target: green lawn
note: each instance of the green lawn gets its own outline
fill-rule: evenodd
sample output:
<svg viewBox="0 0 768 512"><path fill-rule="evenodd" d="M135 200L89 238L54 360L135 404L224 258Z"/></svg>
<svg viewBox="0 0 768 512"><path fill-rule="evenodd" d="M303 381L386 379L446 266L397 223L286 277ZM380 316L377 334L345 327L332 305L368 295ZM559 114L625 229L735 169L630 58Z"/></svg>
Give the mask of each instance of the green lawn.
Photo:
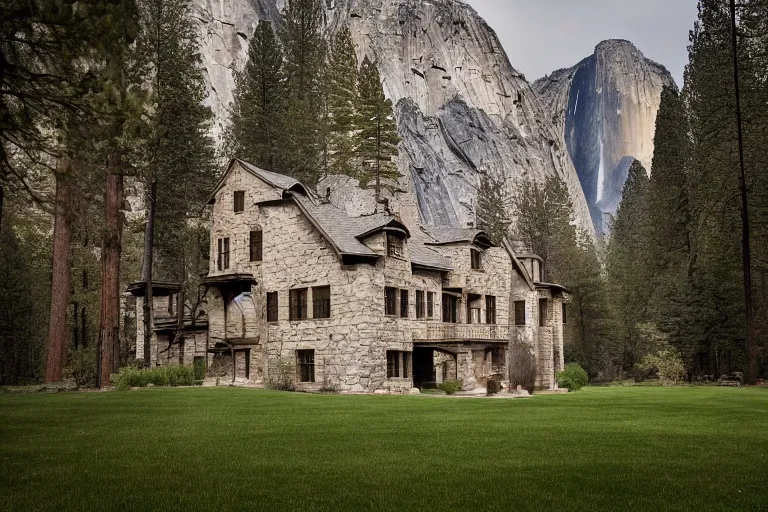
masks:
<svg viewBox="0 0 768 512"><path fill-rule="evenodd" d="M702 388L590 388L565 396L540 396L526 400L455 399L431 396L327 396L222 388L155 389L127 392L0 395L0 510L184 510L332 510L448 510L550 511L641 510L768 510L768 389Z"/></svg>

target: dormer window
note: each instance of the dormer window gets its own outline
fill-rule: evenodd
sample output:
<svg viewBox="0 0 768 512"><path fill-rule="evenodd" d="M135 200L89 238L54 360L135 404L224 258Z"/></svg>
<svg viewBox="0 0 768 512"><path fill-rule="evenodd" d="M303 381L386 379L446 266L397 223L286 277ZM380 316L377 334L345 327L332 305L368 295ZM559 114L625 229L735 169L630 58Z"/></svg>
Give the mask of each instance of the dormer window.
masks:
<svg viewBox="0 0 768 512"><path fill-rule="evenodd" d="M234 203L234 212L237 213L243 212L245 208L245 191L235 191L234 194L233 205Z"/></svg>
<svg viewBox="0 0 768 512"><path fill-rule="evenodd" d="M390 234L387 234L387 256L391 257L404 259L404 244L402 239Z"/></svg>
<svg viewBox="0 0 768 512"><path fill-rule="evenodd" d="M471 249L471 268L474 270L482 270L482 252L475 249Z"/></svg>

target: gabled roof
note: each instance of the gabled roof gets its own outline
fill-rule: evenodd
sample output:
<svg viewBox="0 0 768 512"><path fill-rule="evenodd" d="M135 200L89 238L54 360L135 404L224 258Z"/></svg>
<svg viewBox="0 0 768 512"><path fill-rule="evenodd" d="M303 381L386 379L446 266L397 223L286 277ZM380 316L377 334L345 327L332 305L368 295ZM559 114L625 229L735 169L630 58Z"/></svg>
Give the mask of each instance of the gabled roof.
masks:
<svg viewBox="0 0 768 512"><path fill-rule="evenodd" d="M450 271L454 270L450 262L435 250L426 245L433 240L422 233L414 232L408 244L408 249L412 265L418 267L442 271Z"/></svg>
<svg viewBox="0 0 768 512"><path fill-rule="evenodd" d="M392 215L381 213L368 216L350 217L344 211L329 203L316 204L307 197L296 194L291 194L295 202L310 221L321 233L333 247L340 257L345 255L377 258L381 256L361 242L362 239L381 230L391 228L410 236L406 227Z"/></svg>
<svg viewBox="0 0 768 512"><path fill-rule="evenodd" d="M206 204L210 205L215 202L215 196L223 186L236 163L247 172L271 186L284 192L291 190L299 192L309 196L309 191L302 183L295 179L284 175L261 169L245 161L235 158L230 161L225 172L220 179L210 196Z"/></svg>
<svg viewBox="0 0 768 512"><path fill-rule="evenodd" d="M490 240L488 236L483 230L470 228L458 228L446 226L431 226L426 228L427 233L434 241L429 245L442 245L458 243L463 243L476 244L481 246L492 247L496 246Z"/></svg>

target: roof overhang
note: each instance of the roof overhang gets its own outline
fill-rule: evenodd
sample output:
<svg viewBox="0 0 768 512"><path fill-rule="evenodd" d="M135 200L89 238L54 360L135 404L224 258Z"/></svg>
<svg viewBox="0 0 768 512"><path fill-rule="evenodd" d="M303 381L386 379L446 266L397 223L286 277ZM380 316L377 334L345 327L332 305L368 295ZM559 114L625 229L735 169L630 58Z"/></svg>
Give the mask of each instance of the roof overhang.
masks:
<svg viewBox="0 0 768 512"><path fill-rule="evenodd" d="M248 273L234 273L232 274L227 274L210 276L206 276L201 279L201 284L208 286L223 286L241 284L256 284L256 280L252 274Z"/></svg>
<svg viewBox="0 0 768 512"><path fill-rule="evenodd" d="M177 293L181 290L182 286L180 283L167 281L156 281L152 280L152 296L166 296ZM137 297L144 297L146 290L146 281L139 281L130 284L127 286L126 291Z"/></svg>
<svg viewBox="0 0 768 512"><path fill-rule="evenodd" d="M450 272L454 270L453 268L444 267L433 265L415 262L411 258L411 263L412 269L417 270L424 270L442 272Z"/></svg>
<svg viewBox="0 0 768 512"><path fill-rule="evenodd" d="M553 283L549 283L537 282L535 285L537 289L547 289L564 293L568 293L571 291L568 288L562 285Z"/></svg>

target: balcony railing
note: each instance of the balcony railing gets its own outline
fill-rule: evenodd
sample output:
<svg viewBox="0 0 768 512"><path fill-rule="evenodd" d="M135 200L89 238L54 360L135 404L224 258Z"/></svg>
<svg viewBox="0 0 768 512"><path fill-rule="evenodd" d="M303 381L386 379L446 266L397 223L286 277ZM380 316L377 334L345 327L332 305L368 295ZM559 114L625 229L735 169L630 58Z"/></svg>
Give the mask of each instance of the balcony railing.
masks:
<svg viewBox="0 0 768 512"><path fill-rule="evenodd" d="M516 326L492 324L465 324L443 323L426 323L413 328L412 337L414 341L451 341L474 340L506 341L510 339L511 330L516 328Z"/></svg>

